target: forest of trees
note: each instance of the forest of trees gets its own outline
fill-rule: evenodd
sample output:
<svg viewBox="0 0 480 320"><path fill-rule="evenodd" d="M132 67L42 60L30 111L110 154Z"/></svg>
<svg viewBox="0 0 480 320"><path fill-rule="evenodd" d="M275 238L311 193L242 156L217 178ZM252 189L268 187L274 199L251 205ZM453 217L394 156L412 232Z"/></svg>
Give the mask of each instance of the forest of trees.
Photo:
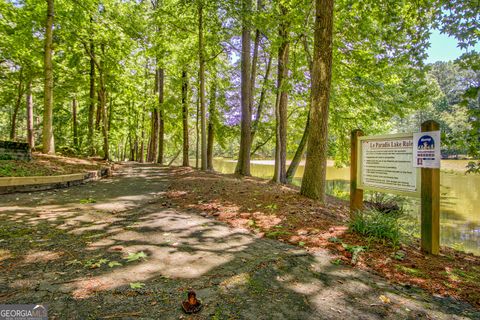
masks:
<svg viewBox="0 0 480 320"><path fill-rule="evenodd" d="M238 158L236 173L249 176L251 157L275 158L274 182L285 183L291 179L299 162L306 153L306 167L301 193L313 198L324 200L326 159L333 158L339 163L348 163L350 130L360 128L369 134L415 130L424 119L434 119L441 123L446 154L478 156L480 129L480 55L471 50L454 62L425 65L429 35L433 27L457 39L462 47L468 49L477 43L479 36L479 7L474 1L423 0L419 1L355 0L255 0L0 0L0 139L27 141L32 147L45 153L97 156L112 160L129 160L167 164L178 157L185 166L194 158L195 165L204 170L212 169L213 156ZM286 164L286 158L294 159L289 168Z"/></svg>

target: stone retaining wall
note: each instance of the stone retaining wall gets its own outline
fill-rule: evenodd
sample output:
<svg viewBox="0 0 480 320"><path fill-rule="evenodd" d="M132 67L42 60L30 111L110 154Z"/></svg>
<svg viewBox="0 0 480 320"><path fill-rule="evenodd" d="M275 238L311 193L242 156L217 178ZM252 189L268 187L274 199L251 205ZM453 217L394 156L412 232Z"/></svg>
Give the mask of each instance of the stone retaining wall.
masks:
<svg viewBox="0 0 480 320"><path fill-rule="evenodd" d="M0 141L0 160L19 160L30 161L32 157L31 154L31 150L30 146L26 143L9 141Z"/></svg>

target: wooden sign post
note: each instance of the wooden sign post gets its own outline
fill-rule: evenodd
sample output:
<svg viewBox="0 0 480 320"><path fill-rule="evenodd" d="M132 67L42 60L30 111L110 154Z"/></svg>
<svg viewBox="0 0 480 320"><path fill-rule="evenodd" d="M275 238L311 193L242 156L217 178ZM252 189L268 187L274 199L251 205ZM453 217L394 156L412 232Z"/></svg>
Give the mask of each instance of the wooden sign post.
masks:
<svg viewBox="0 0 480 320"><path fill-rule="evenodd" d="M423 251L436 255L439 255L439 240L440 218L440 168L421 168L421 247ZM421 132L435 131L439 130L439 125L437 122L429 120L421 124Z"/></svg>
<svg viewBox="0 0 480 320"><path fill-rule="evenodd" d="M350 213L352 218L358 210L363 210L363 191L367 190L397 194L404 196L421 197L421 250L435 255L439 255L440 205L440 141L439 124L434 121L427 121L422 124L421 129L425 134L414 133L396 134L381 136L363 136L362 130L354 130L351 134L350 203Z"/></svg>
<svg viewBox="0 0 480 320"><path fill-rule="evenodd" d="M363 131L359 129L351 131L351 152L350 175L350 216L352 217L358 211L363 209L363 190L357 188L357 172L359 164L358 153L358 138L363 135Z"/></svg>

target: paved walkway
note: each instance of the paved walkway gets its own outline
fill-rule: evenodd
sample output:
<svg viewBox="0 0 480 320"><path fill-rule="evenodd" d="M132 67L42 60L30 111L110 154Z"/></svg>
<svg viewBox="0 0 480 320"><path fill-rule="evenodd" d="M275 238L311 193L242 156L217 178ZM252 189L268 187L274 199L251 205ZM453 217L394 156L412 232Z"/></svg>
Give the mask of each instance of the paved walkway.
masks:
<svg viewBox="0 0 480 320"><path fill-rule="evenodd" d="M0 197L0 303L47 303L51 319L169 319L190 318L182 313L180 305L189 287L194 288L204 305L203 310L191 319L467 319L480 319L480 313L452 299L431 296L420 290L391 285L374 275L345 266L334 266L327 251L312 255L301 249L273 240L258 238L245 230L233 228L193 211L181 211L164 196L170 181L175 178L167 168L139 164L126 166L112 178L89 184L61 190L28 194L13 194Z"/></svg>

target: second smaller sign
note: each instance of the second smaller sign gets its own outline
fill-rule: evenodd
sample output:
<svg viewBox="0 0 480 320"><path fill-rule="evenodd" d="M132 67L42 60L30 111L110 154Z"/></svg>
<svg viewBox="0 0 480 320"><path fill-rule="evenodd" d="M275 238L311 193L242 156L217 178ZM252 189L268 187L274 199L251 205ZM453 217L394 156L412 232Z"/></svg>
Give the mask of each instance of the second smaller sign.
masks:
<svg viewBox="0 0 480 320"><path fill-rule="evenodd" d="M441 157L440 148L440 131L432 131L428 132L421 132L413 134L413 166L423 168L440 168L440 161Z"/></svg>

